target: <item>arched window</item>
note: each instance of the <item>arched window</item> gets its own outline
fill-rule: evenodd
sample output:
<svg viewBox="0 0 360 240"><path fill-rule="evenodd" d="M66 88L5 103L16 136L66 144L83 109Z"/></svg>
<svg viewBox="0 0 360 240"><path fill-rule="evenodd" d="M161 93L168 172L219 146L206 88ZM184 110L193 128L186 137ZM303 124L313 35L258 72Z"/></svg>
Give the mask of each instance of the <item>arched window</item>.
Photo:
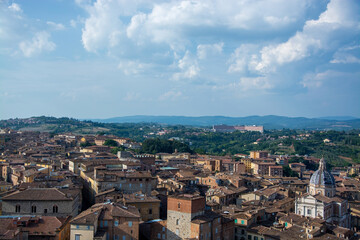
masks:
<svg viewBox="0 0 360 240"><path fill-rule="evenodd" d="M36 213L36 206L32 206L31 208L31 212L34 213Z"/></svg>
<svg viewBox="0 0 360 240"><path fill-rule="evenodd" d="M180 208L181 204L182 203L178 203L178 208Z"/></svg>
<svg viewBox="0 0 360 240"><path fill-rule="evenodd" d="M18 203L15 208L15 212L18 212L16 213L20 212L20 205Z"/></svg>
<svg viewBox="0 0 360 240"><path fill-rule="evenodd" d="M179 225L179 219L176 220L176 225Z"/></svg>
<svg viewBox="0 0 360 240"><path fill-rule="evenodd" d="M53 213L58 213L58 207L59 206L55 205L53 207Z"/></svg>

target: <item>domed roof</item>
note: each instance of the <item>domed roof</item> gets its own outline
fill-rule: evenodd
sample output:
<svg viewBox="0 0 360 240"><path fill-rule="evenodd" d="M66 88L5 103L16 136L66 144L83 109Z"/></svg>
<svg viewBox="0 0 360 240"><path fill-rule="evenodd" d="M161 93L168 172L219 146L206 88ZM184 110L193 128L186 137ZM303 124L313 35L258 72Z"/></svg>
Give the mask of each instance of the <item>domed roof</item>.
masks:
<svg viewBox="0 0 360 240"><path fill-rule="evenodd" d="M332 174L327 171L326 168L325 160L322 158L320 161L319 169L313 173L313 174L310 179L310 184L319 185L334 185L335 187L335 180Z"/></svg>

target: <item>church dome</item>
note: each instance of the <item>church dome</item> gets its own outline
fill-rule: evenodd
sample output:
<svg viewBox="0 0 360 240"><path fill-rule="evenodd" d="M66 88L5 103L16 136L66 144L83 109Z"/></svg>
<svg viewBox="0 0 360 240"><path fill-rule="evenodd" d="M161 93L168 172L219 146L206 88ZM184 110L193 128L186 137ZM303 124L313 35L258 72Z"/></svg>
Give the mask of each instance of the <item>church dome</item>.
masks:
<svg viewBox="0 0 360 240"><path fill-rule="evenodd" d="M335 185L335 180L332 174L327 171L326 169L326 165L324 160L323 157L320 161L319 169L313 173L313 174L310 179L310 184L323 186L328 185Z"/></svg>

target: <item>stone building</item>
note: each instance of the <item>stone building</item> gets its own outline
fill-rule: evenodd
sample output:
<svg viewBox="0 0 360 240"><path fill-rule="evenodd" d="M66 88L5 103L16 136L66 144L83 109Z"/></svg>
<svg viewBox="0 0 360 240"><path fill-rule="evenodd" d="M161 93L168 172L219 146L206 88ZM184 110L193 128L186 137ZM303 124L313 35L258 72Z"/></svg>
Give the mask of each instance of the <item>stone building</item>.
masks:
<svg viewBox="0 0 360 240"><path fill-rule="evenodd" d="M350 213L348 204L347 200L335 195L336 191L335 180L331 173L326 170L326 164L323 158L320 161L319 169L311 176L310 182L307 193L303 195L296 199L295 204L295 213L304 216L323 219L327 222L341 227L350 228L351 224L350 219Z"/></svg>
<svg viewBox="0 0 360 240"><path fill-rule="evenodd" d="M147 221L160 218L160 200L155 197L152 197L144 194L138 193L134 193L136 194L123 194L123 196L120 202L127 206L130 205L135 207L138 209L141 216L141 220L143 221Z"/></svg>
<svg viewBox="0 0 360 240"><path fill-rule="evenodd" d="M126 207L120 204L108 202L106 203L102 203L96 204L81 213L70 222L71 229L70 238L72 240L100 240L111 239L122 240L139 239L139 228L140 216L138 211L135 207L131 206Z"/></svg>
<svg viewBox="0 0 360 240"><path fill-rule="evenodd" d="M114 188L119 191L123 193L135 193L140 192L151 195L151 191L155 189L157 184L157 179L152 176L150 172L142 171L124 171L118 168L111 168L111 166L100 166L94 168L94 171L85 172L81 172L81 177L84 181L84 187L88 194L89 199L93 202L95 202L95 196L100 193Z"/></svg>
<svg viewBox="0 0 360 240"><path fill-rule="evenodd" d="M80 200L80 196L79 191L75 190L70 190L51 188L33 188L21 191L17 191L10 194L2 198L2 215L25 215L48 216L64 217L71 216L77 216L81 205Z"/></svg>

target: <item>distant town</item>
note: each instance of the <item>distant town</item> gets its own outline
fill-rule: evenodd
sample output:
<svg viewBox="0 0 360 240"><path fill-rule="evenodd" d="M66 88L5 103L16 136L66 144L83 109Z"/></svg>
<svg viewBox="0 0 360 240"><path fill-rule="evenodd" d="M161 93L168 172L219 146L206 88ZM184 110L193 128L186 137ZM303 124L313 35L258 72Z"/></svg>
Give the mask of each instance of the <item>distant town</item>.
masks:
<svg viewBox="0 0 360 240"><path fill-rule="evenodd" d="M360 215L360 130L353 130L348 132L305 130L271 130L257 125L215 125L207 127L172 126L153 124L103 124L69 119L33 118L34 119L2 121L0 127L0 174L0 239L118 240L143 239L255 240L302 239L359 239Z"/></svg>

